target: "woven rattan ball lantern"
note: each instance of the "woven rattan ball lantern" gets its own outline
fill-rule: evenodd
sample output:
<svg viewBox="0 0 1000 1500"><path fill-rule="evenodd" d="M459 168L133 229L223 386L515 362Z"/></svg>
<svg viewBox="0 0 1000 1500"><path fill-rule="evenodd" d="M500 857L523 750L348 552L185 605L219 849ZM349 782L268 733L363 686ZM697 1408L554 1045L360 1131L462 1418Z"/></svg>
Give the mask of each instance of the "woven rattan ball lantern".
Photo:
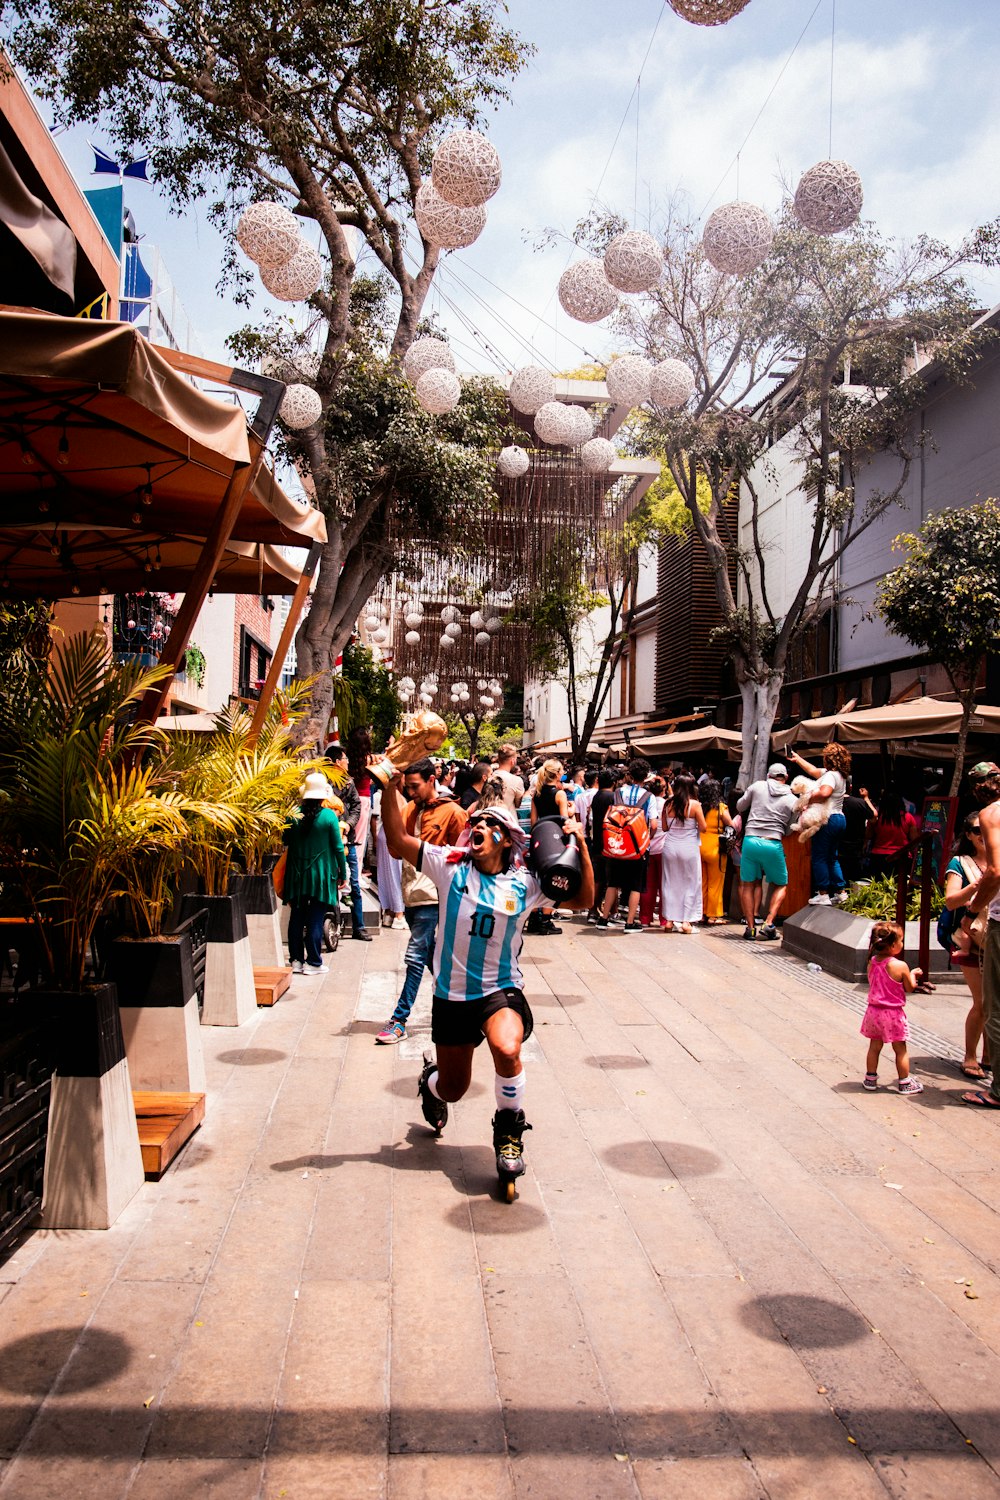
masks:
<svg viewBox="0 0 1000 1500"><path fill-rule="evenodd" d="M291 213L281 205L269 201L252 204L242 215L237 226L236 236L240 247L249 259L261 266L272 266L284 264L295 254L301 242L299 224Z"/></svg>
<svg viewBox="0 0 1000 1500"><path fill-rule="evenodd" d="M653 368L650 381L650 394L653 405L663 410L671 410L684 406L693 394L695 383L691 370L681 361L673 358L662 361Z"/></svg>
<svg viewBox="0 0 1000 1500"><path fill-rule="evenodd" d="M470 628L476 631L481 630L485 628L485 618L481 612L477 610L471 613L469 619Z"/></svg>
<svg viewBox="0 0 1000 1500"><path fill-rule="evenodd" d="M261 267L261 280L267 291L276 298L283 301L297 301L307 299L318 289L322 281L323 265L318 252L302 238L291 258L282 264Z"/></svg>
<svg viewBox="0 0 1000 1500"><path fill-rule="evenodd" d="M625 355L614 360L609 367L606 376L606 385L609 396L617 404L632 408L640 405L650 399L650 379L653 367L651 362L637 355Z"/></svg>
<svg viewBox="0 0 1000 1500"><path fill-rule="evenodd" d="M676 14L693 24L705 26L712 26L726 23L740 13L750 0L667 0Z"/></svg>
<svg viewBox="0 0 1000 1500"><path fill-rule="evenodd" d="M499 455L497 465L498 473L505 478L513 479L523 476L528 470L530 466L530 460L526 451L518 445L511 445L502 449Z"/></svg>
<svg viewBox="0 0 1000 1500"><path fill-rule="evenodd" d="M445 605L440 612L440 618L444 624L449 624L457 622L460 618L460 612L454 605Z"/></svg>
<svg viewBox="0 0 1000 1500"><path fill-rule="evenodd" d="M462 628L460 624L456 622L449 622L444 629L444 634L453 640L459 639L462 634Z"/></svg>
<svg viewBox="0 0 1000 1500"><path fill-rule="evenodd" d="M419 188L415 203L415 216L417 225L425 241L444 249L457 249L469 247L478 239L487 221L487 209L483 206L460 207L443 199L431 180L427 180Z"/></svg>
<svg viewBox="0 0 1000 1500"><path fill-rule="evenodd" d="M523 414L534 415L543 404L554 399L555 391L555 380L549 373L540 367L532 365L516 370L512 378L509 389L509 399L514 409Z"/></svg>
<svg viewBox="0 0 1000 1500"><path fill-rule="evenodd" d="M416 629L422 623L423 615L410 609L404 616L404 623L410 629Z"/></svg>
<svg viewBox="0 0 1000 1500"><path fill-rule="evenodd" d="M419 694L419 702L425 706L430 706L433 701L432 697L429 693L423 692Z"/></svg>
<svg viewBox="0 0 1000 1500"><path fill-rule="evenodd" d="M381 624L381 617L373 614L367 614L363 620L364 627L368 632L372 632L378 629Z"/></svg>
<svg viewBox="0 0 1000 1500"><path fill-rule="evenodd" d="M420 634L416 629L407 631L404 638L407 645L414 646L420 643Z"/></svg>
<svg viewBox="0 0 1000 1500"><path fill-rule="evenodd" d="M448 650L453 649L456 643L454 638L445 633L440 636L439 643L442 648Z"/></svg>
<svg viewBox="0 0 1000 1500"><path fill-rule="evenodd" d="M503 620L501 616L492 616L486 620L485 628L489 635L494 635L500 632L503 626Z"/></svg>
<svg viewBox="0 0 1000 1500"><path fill-rule="evenodd" d="M584 443L580 451L580 457L583 468L588 472L593 473L606 472L617 455L614 445L609 440L599 437L595 437Z"/></svg>
<svg viewBox="0 0 1000 1500"><path fill-rule="evenodd" d="M491 637L489 633L485 631L476 632L475 643L479 646L484 646L490 643Z"/></svg>
<svg viewBox="0 0 1000 1500"><path fill-rule="evenodd" d="M279 408L279 417L285 426L293 430L301 430L314 424L322 415L322 403L317 393L308 386L301 384L292 384L287 386Z"/></svg>
<svg viewBox="0 0 1000 1500"><path fill-rule="evenodd" d="M805 227L820 235L831 235L846 229L858 219L863 202L863 189L860 176L847 162L826 160L818 163L804 173L795 192L794 207L796 215Z"/></svg>
<svg viewBox="0 0 1000 1500"><path fill-rule="evenodd" d="M416 382L415 392L418 401L425 410L434 415L440 415L452 411L459 401L461 394L461 386L457 376L447 369L435 368L424 372Z"/></svg>
<svg viewBox="0 0 1000 1500"><path fill-rule="evenodd" d="M569 407L558 401L550 401L540 407L534 418L534 432L544 442L550 444L568 445L571 441L570 436L572 419L569 415Z"/></svg>
<svg viewBox="0 0 1000 1500"><path fill-rule="evenodd" d="M443 369L454 372L455 368L455 360L448 344L442 339L431 337L424 337L415 341L407 351L403 361L404 374L414 385L423 374L432 369Z"/></svg>
<svg viewBox="0 0 1000 1500"><path fill-rule="evenodd" d="M710 217L703 231L702 246L707 259L716 270L729 275L742 276L747 275L761 265L770 252L773 243L774 231L772 222L764 210L752 203L732 202L719 207Z"/></svg>
<svg viewBox="0 0 1000 1500"><path fill-rule="evenodd" d="M385 628L380 628L371 635L371 640L372 644L382 647L388 643L389 639L389 633Z"/></svg>
<svg viewBox="0 0 1000 1500"><path fill-rule="evenodd" d="M566 409L567 413L567 425L568 435L567 442L572 446L577 446L588 441L593 435L594 427L592 415L585 408L577 405L568 405Z"/></svg>
<svg viewBox="0 0 1000 1500"><path fill-rule="evenodd" d="M563 309L573 319L586 323L595 323L609 316L618 305L618 295L606 277L603 264L600 260L591 257L574 263L563 272L558 285L558 298Z"/></svg>
<svg viewBox="0 0 1000 1500"><path fill-rule="evenodd" d="M444 137L435 152L432 163L433 184L440 196L451 204L464 208L485 204L498 190L501 184L502 172L499 154L489 141L477 131L464 129L453 131Z"/></svg>
<svg viewBox="0 0 1000 1500"><path fill-rule="evenodd" d="M658 284L663 270L663 256L660 246L651 235L643 231L627 230L614 238L609 244L604 254L603 267L608 282L620 291L631 294L649 291Z"/></svg>

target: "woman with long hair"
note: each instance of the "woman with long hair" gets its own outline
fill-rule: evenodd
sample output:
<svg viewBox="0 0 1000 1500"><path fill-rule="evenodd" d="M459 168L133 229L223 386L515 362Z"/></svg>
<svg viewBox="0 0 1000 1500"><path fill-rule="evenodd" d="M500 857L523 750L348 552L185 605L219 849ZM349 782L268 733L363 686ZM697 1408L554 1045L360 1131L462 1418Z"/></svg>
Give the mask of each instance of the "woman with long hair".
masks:
<svg viewBox="0 0 1000 1500"><path fill-rule="evenodd" d="M347 865L337 812L323 804L336 795L334 789L323 774L315 772L306 776L298 811L292 815L283 833L287 856L282 902L290 907L288 946L293 973L318 976L328 971L322 960L323 929L327 911L338 904L340 885L347 879Z"/></svg>
<svg viewBox="0 0 1000 1500"><path fill-rule="evenodd" d="M977 808L966 816L956 853L946 868L944 885L945 907L954 914L950 948L951 962L960 968L971 995L972 1003L965 1019L964 1034L965 1054L961 1069L965 1076L978 1081L984 1079L990 1067L984 1036L983 991L981 953L970 936L965 918L966 906L986 868L987 861L980 823L980 812ZM983 1043L982 1061L978 1056L980 1039Z"/></svg>
<svg viewBox="0 0 1000 1500"><path fill-rule="evenodd" d="M723 897L727 856L721 845L722 828L733 827L733 821L723 802L720 783L710 777L698 787L698 796L705 818L705 830L700 837L700 849L704 921L709 925L726 922Z"/></svg>
<svg viewBox="0 0 1000 1500"><path fill-rule="evenodd" d="M907 811L902 796L896 791L887 791L881 797L877 813L867 824L870 841L869 868L872 875L879 876L895 874L900 853L913 841L919 829L918 820Z"/></svg>
<svg viewBox="0 0 1000 1500"><path fill-rule="evenodd" d="M821 905L840 904L846 897L846 883L838 858L838 850L847 827L843 809L852 757L844 746L832 742L824 746L822 753L822 770L791 750L791 757L801 770L818 782L810 796L810 803L829 802L830 812L827 821L818 829L811 842L812 881L815 891L808 904Z"/></svg>
<svg viewBox="0 0 1000 1500"><path fill-rule="evenodd" d="M671 932L676 927L681 933L691 934L694 923L700 920L703 910L700 839L706 828L706 819L700 802L695 794L695 782L691 776L679 775L673 779L672 794L663 806L660 823L662 834L661 929Z"/></svg>
<svg viewBox="0 0 1000 1500"><path fill-rule="evenodd" d="M566 791L560 785L563 769L561 762L554 758L545 760L539 769L534 792L530 804L530 826L534 827L539 818L558 816L564 821L572 816ZM553 921L554 907L550 901L547 905L541 906L529 916L525 931L537 935L556 935L562 930Z"/></svg>

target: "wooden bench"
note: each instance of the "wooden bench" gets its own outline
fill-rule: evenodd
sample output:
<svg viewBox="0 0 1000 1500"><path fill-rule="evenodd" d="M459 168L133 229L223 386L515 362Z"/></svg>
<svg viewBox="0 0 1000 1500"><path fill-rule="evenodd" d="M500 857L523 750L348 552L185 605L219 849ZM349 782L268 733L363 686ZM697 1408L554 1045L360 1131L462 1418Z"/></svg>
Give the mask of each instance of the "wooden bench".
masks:
<svg viewBox="0 0 1000 1500"><path fill-rule="evenodd" d="M289 988L293 970L286 967L254 967L254 980L257 1006L272 1006Z"/></svg>
<svg viewBox="0 0 1000 1500"><path fill-rule="evenodd" d="M144 1171L147 1178L158 1179L204 1119L205 1111L205 1095L201 1093L169 1093L133 1091L133 1100L136 1116Z"/></svg>

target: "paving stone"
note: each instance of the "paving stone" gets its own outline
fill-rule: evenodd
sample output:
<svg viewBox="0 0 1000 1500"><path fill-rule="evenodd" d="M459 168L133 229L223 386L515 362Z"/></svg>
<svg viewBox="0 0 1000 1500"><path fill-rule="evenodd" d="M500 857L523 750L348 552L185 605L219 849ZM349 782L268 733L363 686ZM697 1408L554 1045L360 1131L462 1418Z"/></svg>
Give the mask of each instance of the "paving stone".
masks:
<svg viewBox="0 0 1000 1500"><path fill-rule="evenodd" d="M258 1500L261 1482L261 1466L259 1462L233 1459L210 1460L166 1458L142 1463L128 1491L128 1500L193 1500L193 1496L207 1500Z"/></svg>
<svg viewBox="0 0 1000 1500"><path fill-rule="evenodd" d="M743 1455L735 1456L677 1459L663 1461L639 1460L634 1463L635 1477L643 1500L718 1500L767 1500L767 1493L748 1460Z"/></svg>
<svg viewBox="0 0 1000 1500"><path fill-rule="evenodd" d="M484 1455L436 1454L393 1455L389 1457L388 1478L388 1500L465 1500L514 1500L513 1479L508 1458Z"/></svg>

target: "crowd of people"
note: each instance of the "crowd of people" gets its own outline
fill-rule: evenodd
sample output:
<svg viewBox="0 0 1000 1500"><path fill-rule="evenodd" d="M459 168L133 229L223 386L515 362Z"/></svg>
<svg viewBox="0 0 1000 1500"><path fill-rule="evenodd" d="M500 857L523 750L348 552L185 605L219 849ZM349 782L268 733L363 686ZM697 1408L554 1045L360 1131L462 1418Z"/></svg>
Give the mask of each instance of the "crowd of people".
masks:
<svg viewBox="0 0 1000 1500"><path fill-rule="evenodd" d="M395 1007L375 1039L380 1046L402 1041L425 969L434 976L433 1057L428 1053L418 1085L424 1116L437 1132L447 1120L447 1106L468 1089L474 1048L486 1039L497 1071L494 1137L499 1172L512 1182L523 1168L524 1084L519 1048L533 1026L517 962L524 934L559 935L558 907L525 864L527 839L539 819L555 819L578 845L585 875L575 908L596 928L684 933L731 920L735 884L744 942L775 940L788 884L785 842L790 832L809 839L813 905L839 905L853 883L894 873L920 829L917 806L891 787L874 799L865 786L851 786L851 754L838 743L824 746L817 764L791 751L796 777L778 760L743 791L707 766L656 770L642 757L572 766L503 745L495 756L473 762L424 758L408 766L384 792L370 777L371 744L364 733L350 746L331 745L327 752L335 787L320 773L307 777L299 815L289 823L285 901L290 905L289 950L295 972L322 975L322 917L349 881L352 937L366 942L359 874L371 846L383 926L408 929L403 982ZM984 1086L962 1097L982 1110L1000 1106L990 1061L1000 1048L1000 767L984 761L969 774L975 807L964 820L956 853L946 868L939 936L970 988L963 1073ZM905 1002L923 977L902 959L903 931L892 922L880 922L871 929L868 1006L861 1028L869 1043L864 1088L878 1087L878 1059L886 1042L893 1048L900 1093L918 1093L922 1085L910 1075Z"/></svg>

